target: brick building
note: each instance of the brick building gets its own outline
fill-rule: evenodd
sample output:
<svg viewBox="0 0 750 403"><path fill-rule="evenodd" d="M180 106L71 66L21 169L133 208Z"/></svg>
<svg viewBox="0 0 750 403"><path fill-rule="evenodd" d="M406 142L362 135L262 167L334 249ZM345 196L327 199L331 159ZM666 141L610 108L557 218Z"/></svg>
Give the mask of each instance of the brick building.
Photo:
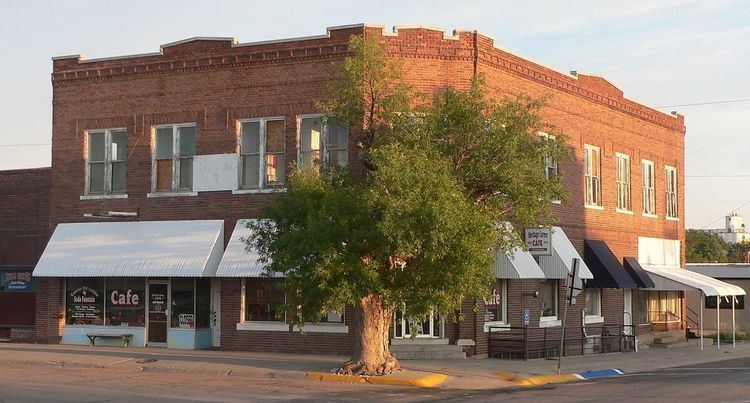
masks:
<svg viewBox="0 0 750 403"><path fill-rule="evenodd" d="M606 325L628 334L647 334L657 327L680 327L683 299L679 291L649 291L636 278L644 272L638 263L675 267L684 266L684 117L666 114L624 98L623 92L600 76L561 73L497 48L490 37L474 31L445 32L427 27L400 27L389 33L377 26L356 25L329 28L324 36L241 44L230 38L194 38L167 44L154 53L90 60L77 56L54 57L52 158L49 227L55 233L34 274L45 302L37 313L37 339L86 344L86 332L120 334L126 324L136 344L190 348L216 347L249 350L348 353L353 345L352 312L328 314L320 325L308 327L304 336L271 311L285 297L273 291L272 279L260 279L257 261L240 246L245 219L252 219L282 191L290 160L305 164L317 156L359 169L356 146L348 138L348 129L325 124L314 105L324 97L323 84L332 78L331 63L345 59L350 35L376 36L390 56L404 59L407 80L428 95L449 86L466 89L475 75L483 75L492 95L500 100L521 95L547 98L543 119L567 136L573 158L563 162L548 161L549 173L561 172L572 197L554 207L560 225L552 233L552 255L531 257L528 251L515 251L515 258L498 256L494 301L465 301L463 322L433 320L417 325L420 338L440 339L459 346L469 355L487 355L490 326L504 336L523 326L552 334L560 329L564 284L573 257L584 256L581 273L590 286L569 312L573 336L585 342L583 324L603 333ZM409 338L410 326L399 317L394 324L394 339ZM121 249L103 248L97 243L108 237ZM473 309L475 302L483 307L477 315ZM73 244L76 258L65 251ZM173 257L188 254L193 261ZM120 299L125 293L139 298Z"/></svg>

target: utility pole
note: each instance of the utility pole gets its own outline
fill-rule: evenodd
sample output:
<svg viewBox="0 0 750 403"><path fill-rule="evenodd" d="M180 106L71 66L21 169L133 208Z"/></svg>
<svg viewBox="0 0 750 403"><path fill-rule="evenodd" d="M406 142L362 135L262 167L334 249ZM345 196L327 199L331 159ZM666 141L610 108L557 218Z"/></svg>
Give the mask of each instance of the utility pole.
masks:
<svg viewBox="0 0 750 403"><path fill-rule="evenodd" d="M560 346L558 356L557 374L560 374L562 358L564 353L564 347L566 324L567 314L568 308L576 303L576 297L581 291L583 287L578 275L580 260L579 258L573 258L571 271L566 278L566 283L565 302L563 312L561 335Z"/></svg>

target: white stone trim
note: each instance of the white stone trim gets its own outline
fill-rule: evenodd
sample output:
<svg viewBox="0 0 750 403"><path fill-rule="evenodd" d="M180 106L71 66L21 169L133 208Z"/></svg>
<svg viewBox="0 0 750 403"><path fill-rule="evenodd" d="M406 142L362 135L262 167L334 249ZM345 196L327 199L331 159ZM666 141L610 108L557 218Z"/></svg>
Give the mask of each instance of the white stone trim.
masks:
<svg viewBox="0 0 750 403"><path fill-rule="evenodd" d="M547 317L540 317L539 323L539 327L541 328L554 327L560 327L562 324L561 320L558 319L557 316L549 316Z"/></svg>
<svg viewBox="0 0 750 403"><path fill-rule="evenodd" d="M128 194L95 194L91 195L82 195L78 198L83 201L86 200L97 200L120 199L126 199L128 198Z"/></svg>
<svg viewBox="0 0 750 403"><path fill-rule="evenodd" d="M194 191L186 192L170 192L167 191L163 192L155 192L147 193L147 198L152 198L173 197L191 197L198 196L198 192Z"/></svg>
<svg viewBox="0 0 750 403"><path fill-rule="evenodd" d="M310 324L306 324L302 329L296 325L293 327L293 331L298 332L304 330L305 333L343 333L345 334L349 332L349 326L342 324L332 324L320 323L316 325Z"/></svg>
<svg viewBox="0 0 750 403"><path fill-rule="evenodd" d="M587 324L597 324L604 323L604 317L599 315L586 315L584 318L584 323Z"/></svg>
<svg viewBox="0 0 750 403"><path fill-rule="evenodd" d="M284 332L289 331L289 325L285 323L281 322L260 322L244 321L246 322L237 323L236 329L242 331L271 331Z"/></svg>

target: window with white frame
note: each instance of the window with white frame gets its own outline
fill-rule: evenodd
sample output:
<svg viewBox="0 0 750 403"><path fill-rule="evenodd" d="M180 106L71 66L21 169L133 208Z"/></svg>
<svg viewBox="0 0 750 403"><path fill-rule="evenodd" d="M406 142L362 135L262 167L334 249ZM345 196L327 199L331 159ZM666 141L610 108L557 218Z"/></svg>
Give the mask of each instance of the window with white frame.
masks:
<svg viewBox="0 0 750 403"><path fill-rule="evenodd" d="M324 165L335 166L333 165L344 166L348 165L348 128L344 126L327 122L324 116L307 116L300 118L299 148L299 166L304 169L315 167L316 162Z"/></svg>
<svg viewBox="0 0 750 403"><path fill-rule="evenodd" d="M92 130L87 132L87 168L86 195L97 195L120 194L125 193L126 189L127 140L126 129L104 129L102 130Z"/></svg>
<svg viewBox="0 0 750 403"><path fill-rule="evenodd" d="M320 317L320 323L333 324L344 324L344 317L343 312L339 312L335 310L331 310L324 315Z"/></svg>
<svg viewBox="0 0 750 403"><path fill-rule="evenodd" d="M247 278L244 284L244 316L243 321L248 322L285 322L285 314L284 310L285 298L285 293L280 287L281 279L255 278Z"/></svg>
<svg viewBox="0 0 750 403"><path fill-rule="evenodd" d="M666 176L666 180L665 184L666 190L666 216L669 218L677 218L678 216L677 184L677 171L675 167L665 166Z"/></svg>
<svg viewBox="0 0 750 403"><path fill-rule="evenodd" d="M655 206L655 191L654 168L654 162L647 160L642 160L642 186L643 212L644 214L653 215L656 213Z"/></svg>
<svg viewBox="0 0 750 403"><path fill-rule="evenodd" d="M597 288L586 288L584 296L585 300L585 316L594 316L599 317L602 315L601 302L601 289Z"/></svg>
<svg viewBox="0 0 750 403"><path fill-rule="evenodd" d="M181 124L179 125L158 126L154 128L155 143L153 189L157 191L191 191L193 186L193 158L196 153L196 124Z"/></svg>
<svg viewBox="0 0 750 403"><path fill-rule="evenodd" d="M592 206L601 206L601 189L600 156L600 148L592 145L584 145L585 189L585 204Z"/></svg>
<svg viewBox="0 0 750 403"><path fill-rule="evenodd" d="M555 177L558 173L558 162L554 157L550 155L545 155L545 177L548 179ZM555 137L543 132L538 132L540 138L545 141L549 139L554 139Z"/></svg>
<svg viewBox="0 0 750 403"><path fill-rule="evenodd" d="M617 208L622 210L631 211L632 209L631 201L630 166L630 158L628 155L617 153L616 156L616 174L617 196Z"/></svg>
<svg viewBox="0 0 750 403"><path fill-rule="evenodd" d="M240 144L239 148L240 156L240 189L262 189L285 184L285 118L261 118L240 121Z"/></svg>
<svg viewBox="0 0 750 403"><path fill-rule="evenodd" d="M485 313L485 317L484 319L485 323L491 322L500 323L506 323L506 312L507 307L505 302L507 297L507 284L504 280L498 279L492 286L490 291L491 295L490 299L484 301Z"/></svg>
<svg viewBox="0 0 750 403"><path fill-rule="evenodd" d="M551 317L556 318L558 311L558 280L545 280L541 282L540 289L540 293L541 317Z"/></svg>

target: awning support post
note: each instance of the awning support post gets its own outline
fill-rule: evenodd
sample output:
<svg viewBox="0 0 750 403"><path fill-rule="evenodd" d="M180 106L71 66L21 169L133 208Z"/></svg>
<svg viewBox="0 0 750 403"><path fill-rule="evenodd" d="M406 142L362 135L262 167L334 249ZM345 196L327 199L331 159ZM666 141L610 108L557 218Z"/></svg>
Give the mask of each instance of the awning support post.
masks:
<svg viewBox="0 0 750 403"><path fill-rule="evenodd" d="M738 296L732 295L732 348L735 349L737 348L737 340L735 334L737 330L737 317L735 316L734 309L734 300L738 298L736 297Z"/></svg>
<svg viewBox="0 0 750 403"><path fill-rule="evenodd" d="M721 296L717 294L716 298L716 302L717 322L717 349L721 350L720 349L720 300Z"/></svg>
<svg viewBox="0 0 750 403"><path fill-rule="evenodd" d="M702 290L700 290L700 297L702 308L701 306L700 313L700 348L702 352L704 349L704 339L703 341L704 335L704 334L703 312L705 308L705 298Z"/></svg>

